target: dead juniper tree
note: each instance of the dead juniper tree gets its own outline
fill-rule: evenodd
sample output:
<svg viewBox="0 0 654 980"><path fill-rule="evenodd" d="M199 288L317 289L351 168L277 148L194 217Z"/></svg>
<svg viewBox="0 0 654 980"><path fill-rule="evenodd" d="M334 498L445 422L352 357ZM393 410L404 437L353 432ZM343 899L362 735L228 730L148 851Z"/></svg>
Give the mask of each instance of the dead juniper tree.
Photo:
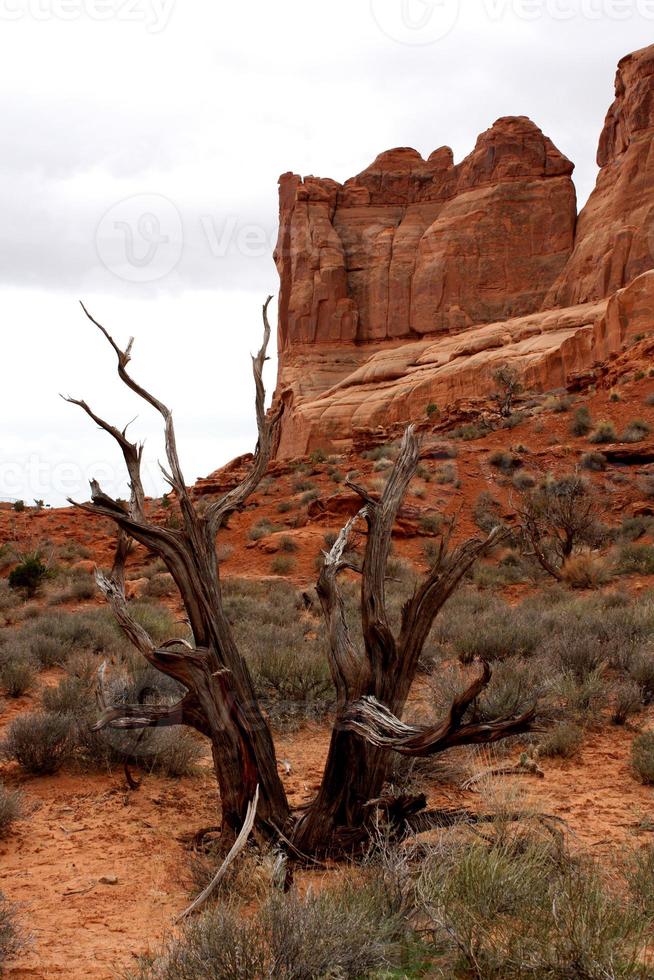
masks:
<svg viewBox="0 0 654 980"><path fill-rule="evenodd" d="M455 700L444 718L435 727L411 726L400 721L422 650L437 614L477 559L495 545L502 532L496 529L484 541L470 540L452 549L443 541L434 565L404 606L399 632L393 633L385 604L385 577L395 519L419 461L419 444L412 426L406 429L398 459L379 498L351 482L350 486L361 499L361 509L344 527L324 562L317 588L329 636L329 661L337 696L335 718L322 783L313 802L298 813L292 813L279 775L271 730L259 706L247 664L239 652L223 606L216 537L231 514L243 506L264 475L274 447L282 408L265 413L262 374L270 333L267 312L270 296L263 308L264 341L253 363L258 441L250 471L243 481L200 511L194 505L180 467L171 411L128 374L132 340L123 351L104 327L84 311L114 349L121 381L160 414L164 423L167 467L163 472L182 509L180 528L158 526L148 517L141 475L142 445L131 442L123 431L96 415L86 402L69 398L120 445L129 476L131 495L127 505L111 498L92 480L92 503L76 505L91 514L114 521L120 536L112 574L97 574L98 582L126 636L154 668L182 684L187 693L174 705L104 705L95 728L138 729L155 726L188 725L208 738L211 746L221 804L223 834L229 843L252 812L250 804L258 794L255 829L260 836L283 843L291 854L312 856L352 849L364 841L376 809L383 808L389 821L402 829L442 825L453 817L440 811L424 812L425 798L382 798L393 752L422 757L465 744L489 742L531 730L534 712L482 724L465 721L466 710L489 682L491 669L484 663L478 677ZM131 615L124 588L124 568L128 545L134 540L162 559L178 587L191 629L192 643L174 637L157 645ZM346 622L338 575L349 566L347 553L357 523L367 530L361 574L361 645L354 642Z"/></svg>
<svg viewBox="0 0 654 980"><path fill-rule="evenodd" d="M549 476L538 485L525 491L517 508L524 538L536 559L547 573L558 581L563 581L563 566L581 544L593 544L599 524L600 510L597 497L591 484L576 471L558 477Z"/></svg>

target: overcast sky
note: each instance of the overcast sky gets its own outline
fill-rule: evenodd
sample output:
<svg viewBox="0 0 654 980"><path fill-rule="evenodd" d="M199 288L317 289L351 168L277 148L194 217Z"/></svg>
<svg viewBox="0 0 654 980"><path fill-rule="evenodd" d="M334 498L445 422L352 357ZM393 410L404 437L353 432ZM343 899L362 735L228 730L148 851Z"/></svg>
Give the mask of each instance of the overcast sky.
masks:
<svg viewBox="0 0 654 980"><path fill-rule="evenodd" d="M112 353L78 308L80 297L121 342L135 334L133 372L174 408L187 481L204 475L254 444L248 355L259 343L261 299L278 289L271 253L276 235L278 174L288 170L343 180L365 168L382 149L411 145L424 154L450 144L458 161L473 148L477 135L501 115L528 114L576 164L575 180L581 204L596 181L595 153L619 58L654 39L654 0L276 0L0 0L0 52L2 143L0 158L0 312L3 323L0 466L0 497L62 503L66 496L88 497L87 476L96 472L110 491L123 487L119 457L111 441L75 409L58 400L59 391L88 399L96 411L121 424L138 415L131 431L146 438L148 490L162 492L155 464L162 444L156 417L118 385ZM269 390L274 386L274 358L267 373Z"/></svg>

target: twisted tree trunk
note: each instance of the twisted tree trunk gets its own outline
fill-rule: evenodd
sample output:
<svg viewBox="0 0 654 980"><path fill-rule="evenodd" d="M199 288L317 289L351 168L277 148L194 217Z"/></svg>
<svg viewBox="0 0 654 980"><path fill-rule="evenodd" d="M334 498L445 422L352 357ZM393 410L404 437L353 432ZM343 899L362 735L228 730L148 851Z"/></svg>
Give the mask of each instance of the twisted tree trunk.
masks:
<svg viewBox="0 0 654 980"><path fill-rule="evenodd" d="M109 705L100 685L101 714L95 728L141 729L155 726L188 725L209 739L220 793L224 838L232 841L247 818L258 789L255 827L259 834L288 846L294 855L318 855L350 848L361 842L378 805L399 821L425 806L424 801L379 799L388 776L392 751L407 755L429 755L462 744L492 741L531 729L533 712L484 725L464 723L465 711L490 680L490 668L485 664L479 677L455 700L444 720L428 729L406 725L400 720L433 619L480 555L485 554L502 536L497 528L484 541L470 540L452 550L444 538L432 569L404 606L399 634L394 636L387 613L384 586L394 521L419 461L419 444L412 427L407 428L396 464L379 499L375 499L362 487L350 484L363 501L360 512L346 524L325 560L317 587L330 639L330 667L337 694L336 716L322 782L314 802L297 818L292 816L279 774L271 731L259 707L247 665L237 648L223 606L215 539L226 518L245 503L265 473L275 442L281 409L266 416L262 375L270 333L267 312L270 296L263 308L264 342L253 362L259 441L248 477L199 513L188 492L178 460L172 412L128 374L132 340L123 351L104 328L84 310L115 350L120 380L161 414L164 421L168 469L163 471L180 504L182 528L160 527L147 518L140 471L142 448L79 400L67 399L80 407L120 445L130 479L131 495L128 507L106 495L94 480L91 504L75 505L89 513L112 519L120 531L114 567L110 576L98 575L98 582L125 634L152 666L182 684L187 692L176 705ZM175 637L158 646L132 616L124 592L124 565L132 539L162 559L178 587L190 625L193 643ZM348 565L345 555L355 525L362 520L368 526L361 577L361 649L353 642L347 626L337 577Z"/></svg>

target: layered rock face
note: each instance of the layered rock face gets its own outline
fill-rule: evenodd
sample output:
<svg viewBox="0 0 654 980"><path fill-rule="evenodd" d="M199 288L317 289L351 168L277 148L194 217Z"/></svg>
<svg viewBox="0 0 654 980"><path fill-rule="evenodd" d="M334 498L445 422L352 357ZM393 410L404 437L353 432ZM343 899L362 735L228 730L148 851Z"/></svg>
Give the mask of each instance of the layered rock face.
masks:
<svg viewBox="0 0 654 980"><path fill-rule="evenodd" d="M654 46L625 57L619 64L615 84L616 98L608 113L600 139L597 161L600 171L595 189L579 217L573 253L560 278L546 298L544 307L562 306L591 301L608 296L654 266Z"/></svg>
<svg viewBox="0 0 654 980"><path fill-rule="evenodd" d="M640 275L654 266L649 247L654 200L652 137L654 129L654 46L622 59L616 81L616 96L600 139L598 186L577 221L572 165L536 125L524 117L503 117L479 138L473 152L457 166L448 147L437 150L425 161L416 150L404 148L383 152L367 170L341 185L331 180L287 174L280 179L280 234L275 256L280 276L278 397L287 403L279 456L299 455L312 448L345 448L357 430L423 417L430 402L444 408L454 400L491 390L493 369L510 359L532 387L546 389L564 385L567 378L618 347L632 330L633 322L607 324L611 296L640 276L637 302L622 297L617 303L637 308L641 319L654 293L654 277Z"/></svg>
<svg viewBox="0 0 654 980"><path fill-rule="evenodd" d="M381 154L365 172L341 185L333 181L286 174L280 180L280 234L276 256L281 282L280 315L280 350L325 341L371 342L445 332L537 310L571 254L576 214L572 165L532 122L523 117L501 119L479 139L473 153L457 166L448 147L437 150L425 161L415 149L397 149Z"/></svg>

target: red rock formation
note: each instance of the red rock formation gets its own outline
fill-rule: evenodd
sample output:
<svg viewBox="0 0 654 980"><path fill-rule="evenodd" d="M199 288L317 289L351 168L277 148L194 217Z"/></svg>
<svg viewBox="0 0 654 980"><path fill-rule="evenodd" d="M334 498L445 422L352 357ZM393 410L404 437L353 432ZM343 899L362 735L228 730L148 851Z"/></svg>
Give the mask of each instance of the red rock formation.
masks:
<svg viewBox="0 0 654 980"><path fill-rule="evenodd" d="M654 46L626 56L619 64L615 85L616 98L608 113L599 144L597 162L600 167L596 187L579 217L574 252L562 275L546 298L544 308L587 302L608 296L654 266Z"/></svg>
<svg viewBox="0 0 654 980"><path fill-rule="evenodd" d="M426 161L413 149L397 149L381 154L368 169L342 186L332 181L287 174L280 179L280 232L276 256L281 282L280 311L280 348L282 352L301 344L340 341L372 342L446 331L536 310L572 252L576 197L570 176L574 168L532 122L523 117L501 119L479 139L473 153L455 167L449 147L435 151Z"/></svg>
<svg viewBox="0 0 654 980"><path fill-rule="evenodd" d="M401 148L382 153L366 171L344 183L286 174L280 180L280 230L276 259L280 276L278 396L288 403L278 456L287 457L318 447L347 447L356 433L424 417L427 404L447 405L491 390L493 370L510 360L533 388L553 389L618 349L630 336L654 325L654 275L640 275L654 267L649 247L650 211L654 216L654 46L621 60L616 81L616 100L608 114L599 149L600 174L596 188L577 224L571 164L526 117L504 117L479 138L473 152L457 166L448 147L437 150L425 161L416 150Z"/></svg>

